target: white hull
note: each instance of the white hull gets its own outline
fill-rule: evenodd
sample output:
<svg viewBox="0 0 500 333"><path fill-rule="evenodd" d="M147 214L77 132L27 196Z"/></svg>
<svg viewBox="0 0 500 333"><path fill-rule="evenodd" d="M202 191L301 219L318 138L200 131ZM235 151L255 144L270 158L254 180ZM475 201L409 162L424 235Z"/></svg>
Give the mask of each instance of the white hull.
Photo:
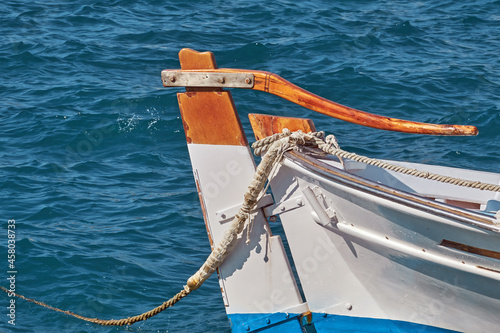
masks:
<svg viewBox="0 0 500 333"><path fill-rule="evenodd" d="M184 49L179 54L182 70L166 70L161 73L164 86L186 86L186 92L177 95L208 234L212 245L219 244L206 262L211 268L217 262L222 295L234 332L264 331L283 332L452 332L495 332L500 323L500 202L499 186L490 185L490 191L483 191L407 175L349 160L342 163L317 150L297 147L284 155L277 172L270 182L274 202L268 194L253 207L261 187L249 186L255 170L253 158L230 93L222 89L226 87L251 89L271 93L318 112L369 127L410 133L448 135L477 135L477 128L472 126L428 124L396 119L362 112L316 96L269 72L217 68L213 54ZM255 135L262 139L287 129L282 135L291 135L290 131L315 132L314 124L309 120L253 114L250 119ZM431 173L481 182L470 185L500 184L500 174L393 162ZM280 236L272 235L267 219L273 220L279 215L290 250L288 254ZM201 277L207 277L205 264L188 282L189 287L198 288ZM310 141L332 153L346 153L331 149L335 141L319 142L309 134ZM240 239L226 258L229 240L233 241L236 233ZM259 168L258 184L263 187L263 168ZM238 213L245 192L246 208ZM235 224L241 229L230 228L232 218L236 213ZM281 156L277 145L269 149ZM360 161L368 161L351 155L344 155ZM297 143L305 139L296 135ZM292 141L279 141L285 146Z"/></svg>
<svg viewBox="0 0 500 333"><path fill-rule="evenodd" d="M317 326L327 322L330 314L359 318L372 318L413 323L451 330L470 332L495 331L500 323L500 259L491 257L500 254L500 234L496 218L481 213L477 214L411 194L414 188L430 189L426 180L413 179L394 187L385 186L382 181L394 186L400 176L373 168L373 172L358 170L348 174L337 168L341 165L330 160L331 168L313 158L307 159L298 152L286 157L278 174L271 183L273 194L277 204L292 200L302 200L303 206L283 212L280 216L309 309L314 314L326 314L313 318ZM453 185L440 185L433 188L434 193L444 190L454 194L453 199L463 201L465 195L484 202L495 197L495 192L466 189ZM473 179L482 178L494 183L500 183L500 175L476 172ZM487 250L486 255L473 254L456 244ZM379 178L379 184L353 175L355 173ZM448 174L468 172L450 168L442 168ZM396 190L404 185L409 192ZM441 196L427 191L426 195Z"/></svg>

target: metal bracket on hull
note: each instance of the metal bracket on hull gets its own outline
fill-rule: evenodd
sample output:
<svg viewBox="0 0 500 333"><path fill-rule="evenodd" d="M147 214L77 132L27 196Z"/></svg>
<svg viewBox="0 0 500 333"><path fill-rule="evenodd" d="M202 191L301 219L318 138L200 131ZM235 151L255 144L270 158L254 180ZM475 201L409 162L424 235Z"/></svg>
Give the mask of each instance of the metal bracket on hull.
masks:
<svg viewBox="0 0 500 333"><path fill-rule="evenodd" d="M318 186L312 188L308 186L303 189L303 196L299 195L279 203L265 207L264 208L264 215L268 218L272 219L281 214L304 206L305 204L304 197L313 209L311 213L313 220L317 223L323 226L334 223L335 224L339 222L335 211L332 207L333 205L321 192Z"/></svg>
<svg viewBox="0 0 500 333"><path fill-rule="evenodd" d="M268 206L264 208L264 213L267 218L270 218L297 208L304 206L304 204L302 196L296 196L292 198L274 205Z"/></svg>
<svg viewBox="0 0 500 333"><path fill-rule="evenodd" d="M332 203L322 194L318 186L310 187L308 186L303 189L303 193L305 197L313 209L312 216L313 220L317 223L323 226L333 223L338 223L338 219L335 210L331 207Z"/></svg>
<svg viewBox="0 0 500 333"><path fill-rule="evenodd" d="M218 221L220 224L228 222L232 220L238 212L241 206L242 205L236 205L234 206L228 207L224 209L220 210L215 213ZM259 201L256 206L255 210L265 207L264 209L273 204L273 200L271 195L267 194L266 193Z"/></svg>

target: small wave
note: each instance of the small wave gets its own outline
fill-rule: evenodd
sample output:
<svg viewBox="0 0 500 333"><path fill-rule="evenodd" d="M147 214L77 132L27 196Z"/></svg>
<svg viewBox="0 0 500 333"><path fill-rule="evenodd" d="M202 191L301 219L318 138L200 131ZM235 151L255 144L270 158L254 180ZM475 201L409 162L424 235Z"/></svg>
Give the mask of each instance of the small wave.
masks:
<svg viewBox="0 0 500 333"><path fill-rule="evenodd" d="M419 29L413 26L410 22L411 21L406 21L398 23L396 25L389 28L385 30L387 32L394 35L403 36L413 36L418 35L422 33L422 30Z"/></svg>

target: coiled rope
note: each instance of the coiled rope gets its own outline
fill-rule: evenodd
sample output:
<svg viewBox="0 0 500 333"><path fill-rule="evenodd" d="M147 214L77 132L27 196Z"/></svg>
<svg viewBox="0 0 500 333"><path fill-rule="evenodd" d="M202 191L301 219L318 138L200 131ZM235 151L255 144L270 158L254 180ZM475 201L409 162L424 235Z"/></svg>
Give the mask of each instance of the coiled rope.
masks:
<svg viewBox="0 0 500 333"><path fill-rule="evenodd" d="M173 297L159 306L149 311L139 315L117 320L113 319L107 320L82 316L72 312L53 307L47 304L12 292L5 288L0 286L3 291L13 294L17 297L49 309L66 314L85 321L105 326L117 326L130 325L150 318L172 306L193 291L199 288L224 261L234 247L238 240L238 236L242 233L246 221L250 224L250 213L255 208L260 196L265 190L265 185L273 170L281 160L285 152L298 145L311 145L317 147L327 153L337 156L343 164L342 158L345 158L390 170L422 178L430 179L442 182L484 190L500 192L500 185L488 184L475 181L471 181L424 172L347 152L339 148L337 141L333 135L328 135L325 140L324 132L314 132L305 134L300 131L293 132L286 129L282 132L255 142L252 146L256 155L260 156L265 154L257 168L253 179L244 196L244 203L223 236L222 240L218 243L199 270L188 279L184 288Z"/></svg>

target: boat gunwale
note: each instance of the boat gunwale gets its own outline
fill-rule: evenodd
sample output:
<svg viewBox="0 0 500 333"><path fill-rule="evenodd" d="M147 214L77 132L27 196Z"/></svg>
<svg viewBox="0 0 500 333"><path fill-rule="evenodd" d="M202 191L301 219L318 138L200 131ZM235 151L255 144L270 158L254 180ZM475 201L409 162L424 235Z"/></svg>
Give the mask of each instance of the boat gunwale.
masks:
<svg viewBox="0 0 500 333"><path fill-rule="evenodd" d="M287 159L307 170L329 180L369 194L384 199L437 216L453 220L468 225L495 232L500 233L500 221L495 223L496 218L480 211L473 211L463 208L454 206L419 195L378 183L366 178L353 174L330 165L311 155L311 152L306 152L295 149L284 154Z"/></svg>

